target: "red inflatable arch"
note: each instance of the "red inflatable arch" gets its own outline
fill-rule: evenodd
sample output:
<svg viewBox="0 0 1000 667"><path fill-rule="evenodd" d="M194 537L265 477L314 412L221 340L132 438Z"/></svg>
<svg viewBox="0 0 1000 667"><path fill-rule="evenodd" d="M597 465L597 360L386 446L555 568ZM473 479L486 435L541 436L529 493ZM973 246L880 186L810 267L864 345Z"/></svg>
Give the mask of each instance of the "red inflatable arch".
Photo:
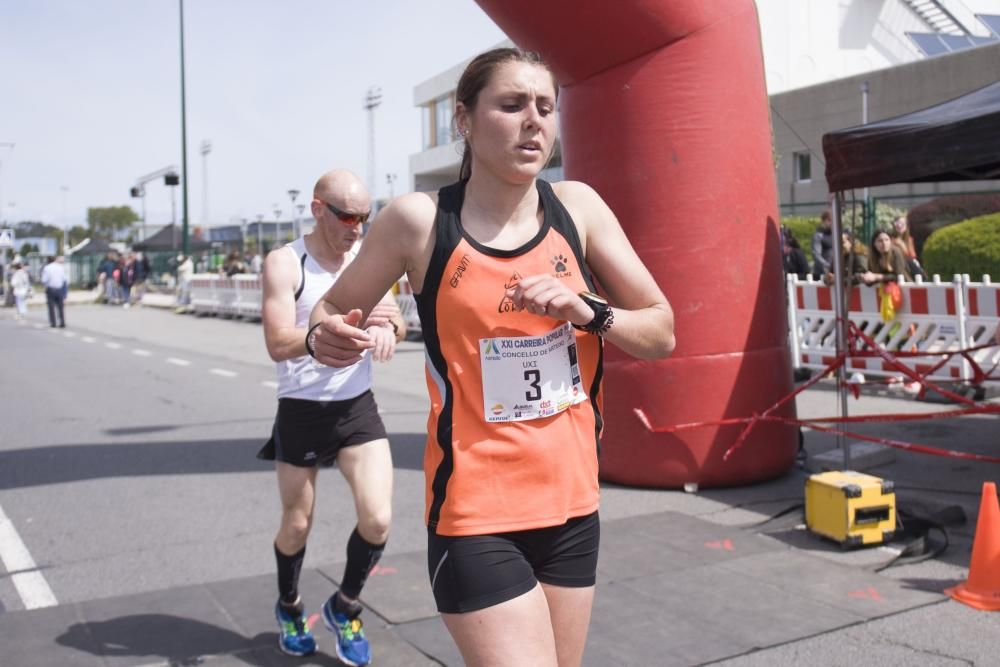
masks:
<svg viewBox="0 0 1000 667"><path fill-rule="evenodd" d="M793 464L798 440L793 426L760 422L727 461L722 457L738 438L741 427L711 425L718 420L751 416L767 409L792 390L770 125L757 13L753 0L617 0L476 0L517 45L542 53L561 81L560 116L565 177L587 182L606 199L618 216L630 240L670 300L675 311L678 346L671 359L657 362L636 361L608 345L605 361L605 429L601 462L602 479L633 485L673 488L691 482L706 486L734 485L772 478ZM706 425L675 431L670 427L693 422ZM648 415L649 427L636 416L636 407ZM794 404L776 414L794 417Z"/></svg>

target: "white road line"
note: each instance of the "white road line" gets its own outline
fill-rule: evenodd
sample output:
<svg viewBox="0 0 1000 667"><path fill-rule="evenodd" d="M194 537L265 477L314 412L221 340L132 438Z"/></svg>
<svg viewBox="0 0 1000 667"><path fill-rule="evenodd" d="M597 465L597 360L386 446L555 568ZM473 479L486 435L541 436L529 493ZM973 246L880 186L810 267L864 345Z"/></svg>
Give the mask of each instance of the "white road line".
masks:
<svg viewBox="0 0 1000 667"><path fill-rule="evenodd" d="M72 338L76 337L77 333L70 331L66 331L62 333L64 334L63 335L68 338Z"/></svg>
<svg viewBox="0 0 1000 667"><path fill-rule="evenodd" d="M81 336L81 341L87 343L95 343L96 341L97 340L93 337L89 336L83 336L82 338Z"/></svg>
<svg viewBox="0 0 1000 667"><path fill-rule="evenodd" d="M33 323L33 328L38 329L40 329L39 330L44 328L44 325L36 323L34 325Z"/></svg>
<svg viewBox="0 0 1000 667"><path fill-rule="evenodd" d="M105 346L111 349L119 349L122 347L121 344L114 342L107 342L106 341Z"/></svg>
<svg viewBox="0 0 1000 667"><path fill-rule="evenodd" d="M170 357L166 359L166 362L179 366L185 367L190 366L191 362L187 360L183 359Z"/></svg>
<svg viewBox="0 0 1000 667"><path fill-rule="evenodd" d="M26 609L33 609L45 607L56 606L58 602L44 577L37 567L27 548L21 539L16 529L0 507L0 557L8 573L12 573L10 578L18 592Z"/></svg>
<svg viewBox="0 0 1000 667"><path fill-rule="evenodd" d="M233 377L237 377L238 374L235 372L223 369L214 368L210 370L210 373L224 377L232 378Z"/></svg>
<svg viewBox="0 0 1000 667"><path fill-rule="evenodd" d="M132 352L135 356L148 357L152 355L150 351L142 349L133 349Z"/></svg>
<svg viewBox="0 0 1000 667"><path fill-rule="evenodd" d="M263 381L262 380L261 385L268 388L275 389L278 387L278 383L274 381Z"/></svg>

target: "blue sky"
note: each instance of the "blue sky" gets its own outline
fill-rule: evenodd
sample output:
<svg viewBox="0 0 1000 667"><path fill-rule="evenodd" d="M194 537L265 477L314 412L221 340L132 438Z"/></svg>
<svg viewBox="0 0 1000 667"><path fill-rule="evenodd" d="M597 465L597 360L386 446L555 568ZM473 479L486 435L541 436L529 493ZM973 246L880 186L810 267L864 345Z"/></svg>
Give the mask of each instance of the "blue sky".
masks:
<svg viewBox="0 0 1000 667"><path fill-rule="evenodd" d="M274 220L274 203L288 220L290 187L303 191L296 202L305 204L317 175L332 167L347 167L365 178L367 171L364 96L370 86L380 86L384 102L376 111L376 195L387 195L386 173L396 173L395 195L408 185L408 156L420 149L420 116L413 104L413 86L504 39L504 35L472 0L185 0L189 219L194 226L203 223L203 180L206 175L210 224L228 224L241 218ZM3 0L0 4L0 142L15 142L14 149L0 146L0 198L3 221L39 220L60 226L83 223L88 206L141 205L128 192L138 177L181 161L179 37L178 0ZM147 218L152 225L171 221L170 190L159 181L147 185ZM204 170L199 147L206 138L213 145ZM181 188L176 189L180 221Z"/></svg>

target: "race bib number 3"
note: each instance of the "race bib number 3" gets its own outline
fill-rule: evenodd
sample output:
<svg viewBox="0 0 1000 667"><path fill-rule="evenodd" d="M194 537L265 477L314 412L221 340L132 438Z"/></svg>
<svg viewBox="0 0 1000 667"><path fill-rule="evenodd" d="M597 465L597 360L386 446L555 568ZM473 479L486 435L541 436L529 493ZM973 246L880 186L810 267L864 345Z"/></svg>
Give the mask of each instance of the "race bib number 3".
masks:
<svg viewBox="0 0 1000 667"><path fill-rule="evenodd" d="M501 337L480 339L480 350L484 404L484 417L487 422L522 421L548 417L588 399L581 382L574 331L569 322L540 336Z"/></svg>

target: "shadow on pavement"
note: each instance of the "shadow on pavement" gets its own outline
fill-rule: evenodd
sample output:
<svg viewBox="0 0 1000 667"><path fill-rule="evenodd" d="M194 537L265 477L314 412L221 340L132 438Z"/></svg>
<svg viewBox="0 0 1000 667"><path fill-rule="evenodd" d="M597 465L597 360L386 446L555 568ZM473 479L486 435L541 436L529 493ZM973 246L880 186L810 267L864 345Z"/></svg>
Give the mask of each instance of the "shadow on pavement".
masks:
<svg viewBox="0 0 1000 667"><path fill-rule="evenodd" d="M143 614L115 618L104 621L73 624L54 640L60 645L102 657L162 658L170 665L182 666L203 664L208 656L228 655L250 665L261 667L273 665L314 665L338 667L343 663L321 652L305 658L286 657L277 650L277 633L261 633L249 639L231 630L200 621L166 614Z"/></svg>
<svg viewBox="0 0 1000 667"><path fill-rule="evenodd" d="M273 463L255 458L256 452L264 443L264 438L249 439L205 440L57 445L0 451L0 490L114 477L226 473L263 472L272 470ZM395 469L421 470L426 435L422 433L389 433Z"/></svg>

